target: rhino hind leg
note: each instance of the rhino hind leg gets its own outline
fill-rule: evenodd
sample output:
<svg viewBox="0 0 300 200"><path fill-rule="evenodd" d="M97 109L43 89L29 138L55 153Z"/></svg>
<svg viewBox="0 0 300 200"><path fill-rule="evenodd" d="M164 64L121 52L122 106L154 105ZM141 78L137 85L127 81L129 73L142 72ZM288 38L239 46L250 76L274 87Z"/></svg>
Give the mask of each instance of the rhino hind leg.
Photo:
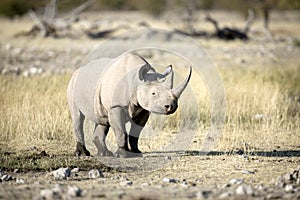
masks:
<svg viewBox="0 0 300 200"><path fill-rule="evenodd" d="M75 138L77 143L75 153L74 151L75 156L90 156L90 152L86 149L84 137L83 126L85 118L85 117L80 111L80 110L75 108L75 105L71 110L71 114L73 123Z"/></svg>
<svg viewBox="0 0 300 200"><path fill-rule="evenodd" d="M98 156L106 157L110 157L113 156L113 153L107 149L106 142L105 143L106 137L107 135L109 130L109 126L107 126L95 124L95 129L93 135L93 142L97 148L98 152Z"/></svg>

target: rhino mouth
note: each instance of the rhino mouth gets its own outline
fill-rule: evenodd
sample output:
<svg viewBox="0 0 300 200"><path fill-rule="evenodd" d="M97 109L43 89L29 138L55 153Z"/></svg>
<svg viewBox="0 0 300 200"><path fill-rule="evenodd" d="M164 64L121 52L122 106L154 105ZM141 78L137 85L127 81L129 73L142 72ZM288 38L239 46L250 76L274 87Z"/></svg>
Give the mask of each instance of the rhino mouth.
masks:
<svg viewBox="0 0 300 200"><path fill-rule="evenodd" d="M157 108L150 111L151 112L155 114L165 115L169 115L172 114L177 110L178 106L177 105L173 105L171 106L157 107Z"/></svg>

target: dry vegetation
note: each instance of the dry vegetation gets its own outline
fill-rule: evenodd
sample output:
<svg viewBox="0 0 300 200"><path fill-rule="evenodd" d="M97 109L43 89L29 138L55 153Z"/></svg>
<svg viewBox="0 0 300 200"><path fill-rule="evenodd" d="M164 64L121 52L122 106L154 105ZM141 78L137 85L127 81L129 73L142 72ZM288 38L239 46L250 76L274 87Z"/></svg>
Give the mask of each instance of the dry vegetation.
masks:
<svg viewBox="0 0 300 200"><path fill-rule="evenodd" d="M224 125L224 130L217 150L229 151L235 149L242 148L245 143L256 149L272 150L278 148L298 148L300 139L299 135L300 129L299 101L300 81L300 66L296 63L292 63L284 67L276 67L268 66L263 68L259 67L243 68L220 68L220 74L224 82L227 102L227 116ZM68 153L72 152L74 145L72 141L72 129L66 101L66 86L71 74L64 75L49 75L26 78L11 76L1 76L1 118L0 127L2 146L2 151L10 149L24 149L35 146L58 154L62 149L66 149ZM196 135L198 145L201 144L203 134L210 125L210 115L209 100L206 95L199 96L201 102L200 113L192 112L193 108L189 108L193 115L200 114L201 125ZM181 117L189 117L184 126L194 125L193 121L197 116L191 118L190 114L183 116L178 112L175 116L167 117L168 121L163 127L167 132L177 130L179 124L175 122ZM163 134L166 138L159 136L150 143L145 141L151 148L144 146L140 147L149 151L153 148L157 148L157 140L168 139L168 134ZM154 127L158 119L154 117L151 123ZM59 145L59 150L55 147Z"/></svg>
<svg viewBox="0 0 300 200"><path fill-rule="evenodd" d="M24 179L26 183L20 184L13 182L1 183L0 196L7 199L31 199L40 194L42 189L48 189L59 183L64 186L75 184L85 191L81 199L105 198L110 199L165 199L171 197L175 199L203 199L201 191L211 191L210 199L220 198L230 191L235 194L236 185L223 188L232 179L242 179L245 183L255 188L255 194L242 196L227 196L233 199L243 199L274 197L290 199L299 197L299 185L294 192L285 192L285 188L279 188L274 184L277 177L293 170L299 165L300 135L300 86L299 39L298 13L285 13L286 20L281 20L280 14L272 16L271 32L275 35L271 40L259 31L262 25L259 21L255 23L251 32L251 40L247 42L241 41L226 42L213 39L196 39L195 41L205 48L216 64L226 92L226 117L221 135L212 154L199 156L198 152L211 124L211 97L205 82L194 73L189 88L184 93L180 103L180 110L171 116L152 116L141 140L141 150L145 152L142 162L153 161L162 155L163 161L173 163L150 173L139 170L122 172L105 167L97 157L83 158L76 158L72 156L75 146L70 117L66 100L66 88L72 72L98 42L84 37L74 39L68 38L43 38L13 37L14 34L31 27L31 22L27 17L12 21L0 18L2 40L0 44L1 71L0 85L0 169ZM197 129L188 151L171 152L170 158L164 147L180 134L182 124L186 130ZM57 181L47 175L48 171L63 167L77 167L82 169L77 175L67 180ZM136 12L120 12L117 16L124 16L125 23L135 19L147 19L153 26L164 28L175 24L164 22ZM230 26L245 24L236 13L212 12L213 16ZM88 179L87 171L94 168L106 170L104 179ZM88 149L94 154L95 150L91 140L92 125L86 124ZM26 70L30 70L32 66L43 69L43 74L23 76ZM107 12L101 19L114 22L116 14ZM167 183L162 181L164 177L178 179L177 183ZM134 183L130 186L121 186L120 182L128 179ZM208 30L212 29L211 24L203 25L201 20L199 27ZM113 134L109 134L110 147L114 148ZM98 18L96 13L87 13L85 17ZM199 107L195 109L196 102L190 102L191 97L195 97ZM125 159L124 165L138 161L134 159L129 161ZM149 129L156 131L152 136L147 134ZM174 67L180 68L181 64L171 62ZM8 69L13 69L11 74L2 73ZM159 165L156 161L151 164L153 169ZM265 185L262 190L257 189L260 185ZM15 75L14 67L20 68ZM169 59L163 66L171 64ZM179 72L184 76L187 71ZM159 65L157 57L154 63Z"/></svg>

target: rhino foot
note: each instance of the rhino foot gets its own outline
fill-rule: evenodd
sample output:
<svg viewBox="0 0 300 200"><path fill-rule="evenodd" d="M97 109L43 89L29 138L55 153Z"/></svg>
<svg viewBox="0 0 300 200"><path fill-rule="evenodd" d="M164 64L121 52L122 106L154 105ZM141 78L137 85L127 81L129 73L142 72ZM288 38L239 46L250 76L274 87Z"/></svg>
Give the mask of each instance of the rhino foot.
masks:
<svg viewBox="0 0 300 200"><path fill-rule="evenodd" d="M131 152L134 153L141 154L142 152L137 148L131 148Z"/></svg>
<svg viewBox="0 0 300 200"><path fill-rule="evenodd" d="M90 156L90 152L86 149L85 145L83 145L79 142L77 142L76 148L75 153L74 151L75 156L79 157L80 156Z"/></svg>
<svg viewBox="0 0 300 200"><path fill-rule="evenodd" d="M137 153L126 150L122 148L117 148L119 149L115 152L114 156L116 157L125 158L129 158L142 157L142 153Z"/></svg>

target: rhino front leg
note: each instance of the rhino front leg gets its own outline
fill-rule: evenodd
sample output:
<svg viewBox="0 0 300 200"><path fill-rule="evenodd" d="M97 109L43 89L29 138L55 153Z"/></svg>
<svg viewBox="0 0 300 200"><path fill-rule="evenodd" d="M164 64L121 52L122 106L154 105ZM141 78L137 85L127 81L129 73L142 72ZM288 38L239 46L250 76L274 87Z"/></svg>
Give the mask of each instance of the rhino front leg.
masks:
<svg viewBox="0 0 300 200"><path fill-rule="evenodd" d="M145 110L144 110L141 112L132 119L130 132L129 133L129 143L131 148L131 152L141 154L141 152L138 147L138 142L140 134L146 123L148 119L150 114L149 111Z"/></svg>
<svg viewBox="0 0 300 200"><path fill-rule="evenodd" d="M75 156L82 156L80 155L90 156L90 152L86 149L84 137L83 126L84 121L85 117L79 110L75 110L75 109L71 111L72 119L74 128L75 138L77 143L75 153L74 151Z"/></svg>
<svg viewBox="0 0 300 200"><path fill-rule="evenodd" d="M109 130L109 126L107 126L95 124L95 129L93 135L93 141L96 146L98 151L98 155L100 156L107 157L113 156L113 153L107 149L106 142L105 143L106 137L107 135Z"/></svg>
<svg viewBox="0 0 300 200"><path fill-rule="evenodd" d="M109 117L110 118L109 121L112 128L115 134L116 141L118 148L119 149L115 152L115 156L124 158L131 157L132 157L131 153L129 152L128 145L128 136L126 132L125 124L126 118L127 116L125 111L124 108L120 107L115 107L110 110Z"/></svg>

